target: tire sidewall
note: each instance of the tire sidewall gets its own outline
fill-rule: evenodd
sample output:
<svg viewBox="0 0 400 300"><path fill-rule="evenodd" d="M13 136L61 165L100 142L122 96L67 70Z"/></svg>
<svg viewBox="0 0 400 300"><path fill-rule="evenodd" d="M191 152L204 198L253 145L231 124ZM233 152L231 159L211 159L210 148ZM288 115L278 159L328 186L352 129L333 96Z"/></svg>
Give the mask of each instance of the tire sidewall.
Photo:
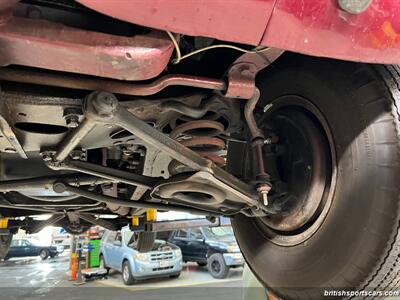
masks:
<svg viewBox="0 0 400 300"><path fill-rule="evenodd" d="M40 249L39 255L42 260L46 260L49 256L49 251L46 249L42 249L41 251Z"/></svg>
<svg viewBox="0 0 400 300"><path fill-rule="evenodd" d="M125 285L132 285L134 282L135 281L133 276L132 273L129 261L125 260L123 263L122 268L122 278ZM125 278L123 274L124 274L125 269L127 269L129 274L129 278Z"/></svg>
<svg viewBox="0 0 400 300"><path fill-rule="evenodd" d="M12 241L13 234L10 234L5 236L4 235L0 236L0 259L5 259Z"/></svg>
<svg viewBox="0 0 400 300"><path fill-rule="evenodd" d="M103 265L103 267L107 272L108 275L110 269L111 268L107 267L104 257L104 255L102 254L100 254L100 267L102 263Z"/></svg>
<svg viewBox="0 0 400 300"><path fill-rule="evenodd" d="M369 126L379 118L391 116L390 100L373 102L374 97L381 97L385 94L383 85L378 85L356 90L355 86L360 84L352 74L357 65L352 63L336 62L326 60L306 59L301 63L284 68L277 68L258 82L262 94L261 101L263 106L281 96L293 94L306 98L316 106L324 116L332 132L337 160L337 181L330 209L320 228L306 241L296 246L286 247L276 245L267 239L250 218L238 214L232 222L238 242L250 267L265 284L281 290L282 295L286 295L286 289L307 288L315 287L326 288L332 285L339 288L351 285L360 286L361 277L357 268L366 269L366 273L371 273L380 261L374 261L371 254L382 257L386 249L382 245L390 244L393 220L376 214L376 211L392 212L393 219L398 210L398 194L392 192L381 194L375 188L385 180L392 184L399 179L399 169L377 168L380 160L392 157L398 159L397 147L377 148L377 143L385 140L398 141L394 124L383 123L374 127ZM371 236L367 229L372 229L378 232L387 232L386 236ZM367 74L375 74L373 70L369 70ZM385 158L377 150L384 151ZM249 231L254 233L249 239ZM360 255L363 251L370 254ZM396 191L397 185L392 187ZM256 248L257 255L253 254Z"/></svg>
<svg viewBox="0 0 400 300"><path fill-rule="evenodd" d="M209 272L214 278L218 279L222 279L227 277L229 270L229 266L227 266L223 257L222 254L218 253L213 253L208 259L207 263L207 267ZM220 271L219 272L215 272L212 267L213 262L217 262L218 263L220 267Z"/></svg>

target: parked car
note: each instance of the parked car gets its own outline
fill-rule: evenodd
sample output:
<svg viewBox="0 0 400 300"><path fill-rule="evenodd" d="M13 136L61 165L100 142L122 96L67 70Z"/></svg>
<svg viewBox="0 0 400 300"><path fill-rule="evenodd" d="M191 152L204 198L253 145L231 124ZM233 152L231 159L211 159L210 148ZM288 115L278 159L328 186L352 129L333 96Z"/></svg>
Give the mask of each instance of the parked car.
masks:
<svg viewBox="0 0 400 300"><path fill-rule="evenodd" d="M40 243L38 240L32 239L12 239L11 245L7 254L4 259L6 260L10 258L17 257L40 256L41 259L44 260L50 257L52 258L58 255L64 251L64 246L51 246Z"/></svg>
<svg viewBox="0 0 400 300"><path fill-rule="evenodd" d="M176 230L170 235L169 242L181 247L184 262L191 261L195 262L200 266L207 266L209 273L215 278L221 279L226 278L231 267L243 266L244 260L234 236L232 228L233 227L228 226L224 227L203 227L197 228Z"/></svg>
<svg viewBox="0 0 400 300"><path fill-rule="evenodd" d="M136 280L140 280L158 277L163 277L168 276L172 278L179 278L182 268L182 255L181 250L177 246L165 241L160 240L156 240L151 251L145 253L137 251L137 236L125 226L121 231L106 231L102 239L100 253L100 267L108 270L113 269L122 272L122 277L124 284L129 285L133 284Z"/></svg>

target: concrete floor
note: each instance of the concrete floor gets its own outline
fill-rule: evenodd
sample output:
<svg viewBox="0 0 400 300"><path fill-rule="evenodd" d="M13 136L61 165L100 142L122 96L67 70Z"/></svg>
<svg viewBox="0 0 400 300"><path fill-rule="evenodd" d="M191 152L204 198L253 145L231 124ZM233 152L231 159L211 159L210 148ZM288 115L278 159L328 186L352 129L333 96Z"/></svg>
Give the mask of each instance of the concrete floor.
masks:
<svg viewBox="0 0 400 300"><path fill-rule="evenodd" d="M172 299L176 300L191 299L237 300L242 299L242 268L232 269L227 279L216 280L211 277L205 268L200 268L193 264L186 264L180 277L176 279L162 278L143 281L128 287L124 285L120 274L112 271L107 279L90 282L78 287L73 286L72 282L68 281L67 275L68 271L69 258L66 254L59 257L43 261L38 258L11 259L5 262L0 262L0 299L21 300L26 299L39 300L60 299L65 300L86 299L84 300L113 299L124 300L138 299L145 300Z"/></svg>

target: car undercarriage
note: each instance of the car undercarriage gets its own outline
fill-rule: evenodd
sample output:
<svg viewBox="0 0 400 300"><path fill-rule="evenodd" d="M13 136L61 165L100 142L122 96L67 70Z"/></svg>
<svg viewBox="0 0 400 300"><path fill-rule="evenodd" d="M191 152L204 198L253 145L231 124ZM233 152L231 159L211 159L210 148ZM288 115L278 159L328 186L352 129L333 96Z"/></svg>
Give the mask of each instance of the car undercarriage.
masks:
<svg viewBox="0 0 400 300"><path fill-rule="evenodd" d="M75 75L38 69L27 69L6 67L0 70L0 77L3 81L1 122L3 133L1 142L2 160L1 204L3 217L42 213L54 213L54 218L38 223L32 219L10 221L10 229L21 227L32 233L47 225L63 225L71 231L81 232L88 223L115 229L129 222L132 216L142 216L146 208L181 211L207 215L265 215L275 210L268 207L267 194L271 187L259 153L265 139L254 120L254 109L260 96L255 84L255 75L275 60L283 51L271 48L260 51L249 51L236 59L229 68L225 79L171 73L160 77L154 81L142 84L119 82L113 79L145 80L153 77L165 68L172 53L175 37L154 31L144 35L137 35L130 39L113 35L87 31L45 21L13 16L3 27L3 42L9 42L16 49L5 59L4 64L15 64L81 73L91 76ZM232 134L242 132L247 120L260 169L253 183L246 183L224 171L227 148ZM187 89L175 95L161 95L164 89L182 85ZM29 54L19 53L19 39L30 40ZM119 217L111 222L92 215L115 214ZM48 46L47 59L38 59L44 45ZM125 45L120 50L104 42ZM48 91L44 86L56 88ZM14 43L14 35L20 36ZM69 65L62 60L67 57ZM105 66L98 65L100 60Z"/></svg>
<svg viewBox="0 0 400 300"><path fill-rule="evenodd" d="M119 17L120 11L103 14L107 7L88 0L75 1L29 0L23 1L0 1L0 220L7 220L0 230L0 258L6 254L12 236L20 229L33 234L50 225L64 227L69 233L80 234L95 224L114 231L130 223L132 230L140 230L144 251L151 248L154 235L149 224L155 218L147 216L154 211L177 211L206 216L211 222L220 215L231 218L236 237L247 263L261 281L285 299L318 299L324 287L378 289L383 285L396 287L395 279L400 273L396 244L399 240L399 132L400 71L397 65L376 65L317 57L332 50L311 56L290 52L291 48L266 47L265 38L255 44L220 41L213 38L185 34L133 24ZM374 63L377 39L372 30L372 44L357 60ZM326 5L342 23L344 11L331 1L316 1ZM383 33L392 37L395 28L383 23ZM354 54L341 51L335 58L353 59ZM37 220L36 215L52 215L46 220ZM397 60L395 54L386 61ZM310 53L307 45L303 53Z"/></svg>

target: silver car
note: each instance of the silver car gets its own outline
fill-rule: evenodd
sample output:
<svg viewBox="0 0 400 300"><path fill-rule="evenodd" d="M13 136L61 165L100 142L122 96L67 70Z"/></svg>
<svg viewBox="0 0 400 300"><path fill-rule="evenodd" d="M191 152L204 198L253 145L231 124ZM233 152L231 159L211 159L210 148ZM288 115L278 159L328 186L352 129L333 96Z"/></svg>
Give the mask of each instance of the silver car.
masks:
<svg viewBox="0 0 400 300"><path fill-rule="evenodd" d="M163 277L168 276L172 278L179 278L182 268L182 254L180 248L170 243L160 240L156 240L152 251L144 253L139 252L136 248L137 243L136 236L128 227L124 227L121 231L117 232L113 231L106 231L102 238L100 254L100 267L107 269L114 269L122 272L123 282L127 285L131 285L137 280L159 277Z"/></svg>

